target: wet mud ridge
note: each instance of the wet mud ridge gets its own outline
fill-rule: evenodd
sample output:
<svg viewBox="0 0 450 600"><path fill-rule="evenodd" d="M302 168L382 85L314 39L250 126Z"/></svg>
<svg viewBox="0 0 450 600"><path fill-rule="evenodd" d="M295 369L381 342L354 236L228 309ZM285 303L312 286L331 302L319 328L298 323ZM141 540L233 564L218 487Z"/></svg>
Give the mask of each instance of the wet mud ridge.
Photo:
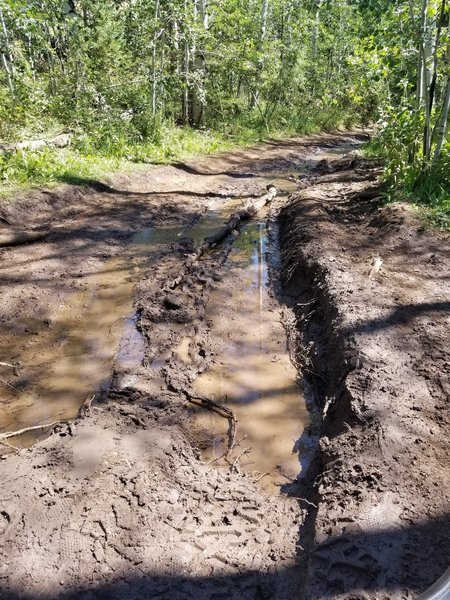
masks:
<svg viewBox="0 0 450 600"><path fill-rule="evenodd" d="M357 153L366 134L356 132L271 143L234 153L117 178L105 183L35 194L4 208L2 217L52 231L42 243L3 250L1 318L4 332L0 362L2 391L0 485L0 598L125 598L414 598L436 580L450 563L448 508L449 295L448 284L449 242L442 235L424 232L407 206L383 207L378 165ZM279 194L247 225L239 224L223 242L201 254L198 249L245 203L261 196L269 183L276 186ZM9 437L9 433L27 428L26 435Z"/></svg>

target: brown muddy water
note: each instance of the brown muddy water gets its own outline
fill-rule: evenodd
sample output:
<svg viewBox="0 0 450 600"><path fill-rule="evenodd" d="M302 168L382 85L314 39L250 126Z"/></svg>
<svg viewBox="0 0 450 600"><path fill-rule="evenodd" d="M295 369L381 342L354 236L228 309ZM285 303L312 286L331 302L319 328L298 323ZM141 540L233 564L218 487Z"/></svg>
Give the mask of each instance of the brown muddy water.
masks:
<svg viewBox="0 0 450 600"><path fill-rule="evenodd" d="M222 341L221 351L212 369L202 374L194 384L198 393L231 408L237 419L237 444L229 461L241 454L239 464L248 472L253 472L267 492L277 493L281 485L295 479L301 469L298 454L298 442L308 419L306 406L297 379L297 373L289 358L286 345L286 334L281 321L281 309L271 293L269 277L268 258L275 256L274 248L269 249L267 223L262 219L247 226L236 241L226 264L227 273L213 291L207 306L206 318L211 329L211 336ZM215 413L199 411L198 423L211 437L203 453L205 460L219 462L227 450L227 422Z"/></svg>
<svg viewBox="0 0 450 600"><path fill-rule="evenodd" d="M134 281L146 271L155 255L152 250L177 238L182 229L176 228L152 229L136 234L128 251L122 256L108 260L100 272L84 275L89 288L72 294L49 322L30 319L15 322L2 336L2 355L16 365L16 377L12 378L7 367L1 367L3 380L8 376L8 386L3 385L0 418L0 431L13 430L73 418L85 401L108 387L114 359L123 360L125 364L140 362L143 351L143 342L134 326L133 305ZM11 438L12 443L23 447L33 443L37 437L33 432L17 438Z"/></svg>
<svg viewBox="0 0 450 600"><path fill-rule="evenodd" d="M82 404L109 387L114 362L127 369L140 368L146 351L144 339L136 327L136 315L133 310L134 282L149 274L163 247L183 237L192 238L195 247L222 225L241 201L218 199L211 203L207 214L191 228L180 226L150 229L137 233L124 255L108 260L101 271L84 275L89 288L72 294L49 323L31 319L15 323L3 334L1 359L16 365L14 378L9 366L0 366L3 387L0 431L14 431L31 426L66 420L76 416ZM213 368L199 377L195 384L199 393L231 407L239 420L235 455L243 453L239 460L241 467L262 477L261 484L271 493L278 491L281 484L294 479L301 470L296 445L307 420L307 412L286 347L286 337L281 321L281 310L270 291L267 257L269 253L266 220L251 222L237 239L226 263L223 279L213 291L207 306L207 318L213 336L223 341L222 354L218 356ZM204 460L214 460L225 452L226 423L212 413L197 412L197 426L208 431L210 442L204 452ZM9 440L14 446L25 447L33 444L42 432L30 432ZM190 337L182 337L175 351L181 362L189 363ZM275 175L271 179L289 191L297 186ZM165 361L163 356L160 362L154 360L153 368L162 367Z"/></svg>
<svg viewBox="0 0 450 600"><path fill-rule="evenodd" d="M101 271L83 275L88 289L74 292L52 317L51 322L30 318L16 321L3 331L0 364L0 378L2 389L0 419L0 433L74 418L82 405L94 395L106 390L110 383L114 360L126 369L140 366L144 356L144 339L136 327L136 315L133 308L134 282L148 274L159 257L162 247L185 237L191 237L196 245L225 221L238 201L214 200L200 222L191 227L181 226L148 229L135 234L130 245L123 255L108 260ZM39 436L39 430L9 439L11 444L23 447L33 444ZM15 365L14 377L8 364Z"/></svg>

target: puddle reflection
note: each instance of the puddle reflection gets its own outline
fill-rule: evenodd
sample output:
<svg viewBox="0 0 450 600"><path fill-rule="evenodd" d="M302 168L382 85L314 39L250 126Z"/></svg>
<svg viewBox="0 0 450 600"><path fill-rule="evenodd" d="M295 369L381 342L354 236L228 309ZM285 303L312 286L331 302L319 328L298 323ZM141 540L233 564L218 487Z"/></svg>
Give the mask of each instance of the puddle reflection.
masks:
<svg viewBox="0 0 450 600"><path fill-rule="evenodd" d="M290 361L286 347L286 336L280 320L280 314L268 294L267 237L265 222L255 222L250 225L237 240L228 260L229 276L213 290L207 309L207 316L214 338L223 340L223 353L212 369L199 377L194 384L199 394L226 404L234 410L238 423L237 439L246 437L234 453L238 454L247 446L252 450L239 461L247 471L271 474L261 479L261 485L272 493L277 493L280 485L296 477L301 469L297 452L293 450L307 420L307 410L296 380L296 371ZM204 459L210 460L221 456L226 451L227 423L215 414L198 411L198 425L211 433L214 441L204 452ZM230 290L231 279L234 285Z"/></svg>
<svg viewBox="0 0 450 600"><path fill-rule="evenodd" d="M196 245L219 226L233 210L233 203L220 200L211 205L206 217L192 227L180 226L147 229L135 234L129 247L122 256L108 260L100 272L88 273L83 277L89 284L89 289L73 293L52 317L51 322L28 318L16 321L3 330L0 361L19 365L14 374L9 366L0 366L0 384L2 393L0 403L0 431L16 430L30 426L76 417L81 405L94 394L108 388L114 360L124 369L134 369L140 366L144 357L145 343L143 336L136 328L136 317L133 307L134 282L148 273L156 262L164 246L179 241L181 237L190 237ZM25 447L35 442L39 434L31 433L11 440L14 445ZM178 350L182 359L187 361L188 348L185 341Z"/></svg>

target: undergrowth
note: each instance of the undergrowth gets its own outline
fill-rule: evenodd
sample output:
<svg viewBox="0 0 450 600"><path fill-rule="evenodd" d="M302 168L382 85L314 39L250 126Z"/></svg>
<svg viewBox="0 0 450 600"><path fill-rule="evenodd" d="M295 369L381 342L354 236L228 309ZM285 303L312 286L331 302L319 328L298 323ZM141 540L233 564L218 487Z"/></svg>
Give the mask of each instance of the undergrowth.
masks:
<svg viewBox="0 0 450 600"><path fill-rule="evenodd" d="M450 142L448 142L442 153L439 163L424 172L421 162L411 162L408 155L407 144L403 144L401 138L391 139L386 138L396 133L391 131L381 131L364 148L365 156L383 158L385 165L383 178L387 185L387 201L405 201L413 204L420 210L428 224L450 231Z"/></svg>
<svg viewBox="0 0 450 600"><path fill-rule="evenodd" d="M252 114L236 120L231 124L216 123L212 129L195 130L189 127L179 127L170 123L156 123L143 135L136 135L136 130L126 123L115 121L107 121L97 124L88 134L85 129L73 133L70 147L62 149L47 147L36 151L22 150L0 154L0 195L9 196L19 187L42 185L54 185L58 183L81 183L101 179L108 173L120 170L130 170L141 164L166 164L198 155L205 155L255 143L268 138L278 138L301 134L308 134L331 129L340 126L351 126L351 118L338 112L322 111L301 112L288 118L278 114L277 124L270 127L258 114ZM24 138L32 139L33 135L22 131Z"/></svg>

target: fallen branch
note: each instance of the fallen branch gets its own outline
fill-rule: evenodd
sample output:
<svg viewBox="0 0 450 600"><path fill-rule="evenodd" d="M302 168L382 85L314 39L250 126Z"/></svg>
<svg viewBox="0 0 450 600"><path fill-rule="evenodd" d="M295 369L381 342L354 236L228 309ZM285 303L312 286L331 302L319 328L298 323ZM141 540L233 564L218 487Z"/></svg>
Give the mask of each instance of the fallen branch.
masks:
<svg viewBox="0 0 450 600"><path fill-rule="evenodd" d="M20 454L20 449L4 440L0 440L0 444L12 450L17 454Z"/></svg>
<svg viewBox="0 0 450 600"><path fill-rule="evenodd" d="M47 424L40 425L28 427L18 430L4 433L0 434L0 441L13 437L15 437L31 431L39 430L52 427L60 423L56 421L51 423Z"/></svg>
<svg viewBox="0 0 450 600"><path fill-rule="evenodd" d="M12 143L0 144L0 154L4 154L24 150L36 151L45 147L64 148L70 144L71 138L70 134L60 134L54 138L47 140L34 140Z"/></svg>
<svg viewBox="0 0 450 600"><path fill-rule="evenodd" d="M304 498L302 498L298 497L297 499L304 502L309 505L317 509L317 505Z"/></svg>
<svg viewBox="0 0 450 600"><path fill-rule="evenodd" d="M188 259L185 264L184 270L177 278L166 283L162 288L166 290L172 290L179 286L191 271L202 255L206 253L211 248L215 247L230 235L234 231L238 228L239 225L255 216L262 208L273 200L277 193L277 188L271 184L267 186L267 193L253 200L248 199L242 208L233 214L224 226L212 235L205 238L203 242L195 252Z"/></svg>
<svg viewBox="0 0 450 600"><path fill-rule="evenodd" d="M239 463L239 459L243 456L247 454L251 451L252 447L247 447L242 450L241 453L236 456L230 468L230 472L235 473L233 472L239 473L239 469L238 465Z"/></svg>
<svg viewBox="0 0 450 600"><path fill-rule="evenodd" d="M265 477L272 474L273 471L269 471L271 472L265 472L260 475L257 477L253 479L253 483L256 483L260 481Z"/></svg>
<svg viewBox="0 0 450 600"><path fill-rule="evenodd" d="M223 458L228 462L231 451L236 448L241 444L241 442L247 438L247 434L246 434L236 442L233 444L231 448L227 448L227 450L217 457L213 459L206 463L208 466L216 462L217 462Z"/></svg>
<svg viewBox="0 0 450 600"><path fill-rule="evenodd" d="M0 382L1 382L8 387L16 391L20 391L17 388L2 378L0 378Z"/></svg>

